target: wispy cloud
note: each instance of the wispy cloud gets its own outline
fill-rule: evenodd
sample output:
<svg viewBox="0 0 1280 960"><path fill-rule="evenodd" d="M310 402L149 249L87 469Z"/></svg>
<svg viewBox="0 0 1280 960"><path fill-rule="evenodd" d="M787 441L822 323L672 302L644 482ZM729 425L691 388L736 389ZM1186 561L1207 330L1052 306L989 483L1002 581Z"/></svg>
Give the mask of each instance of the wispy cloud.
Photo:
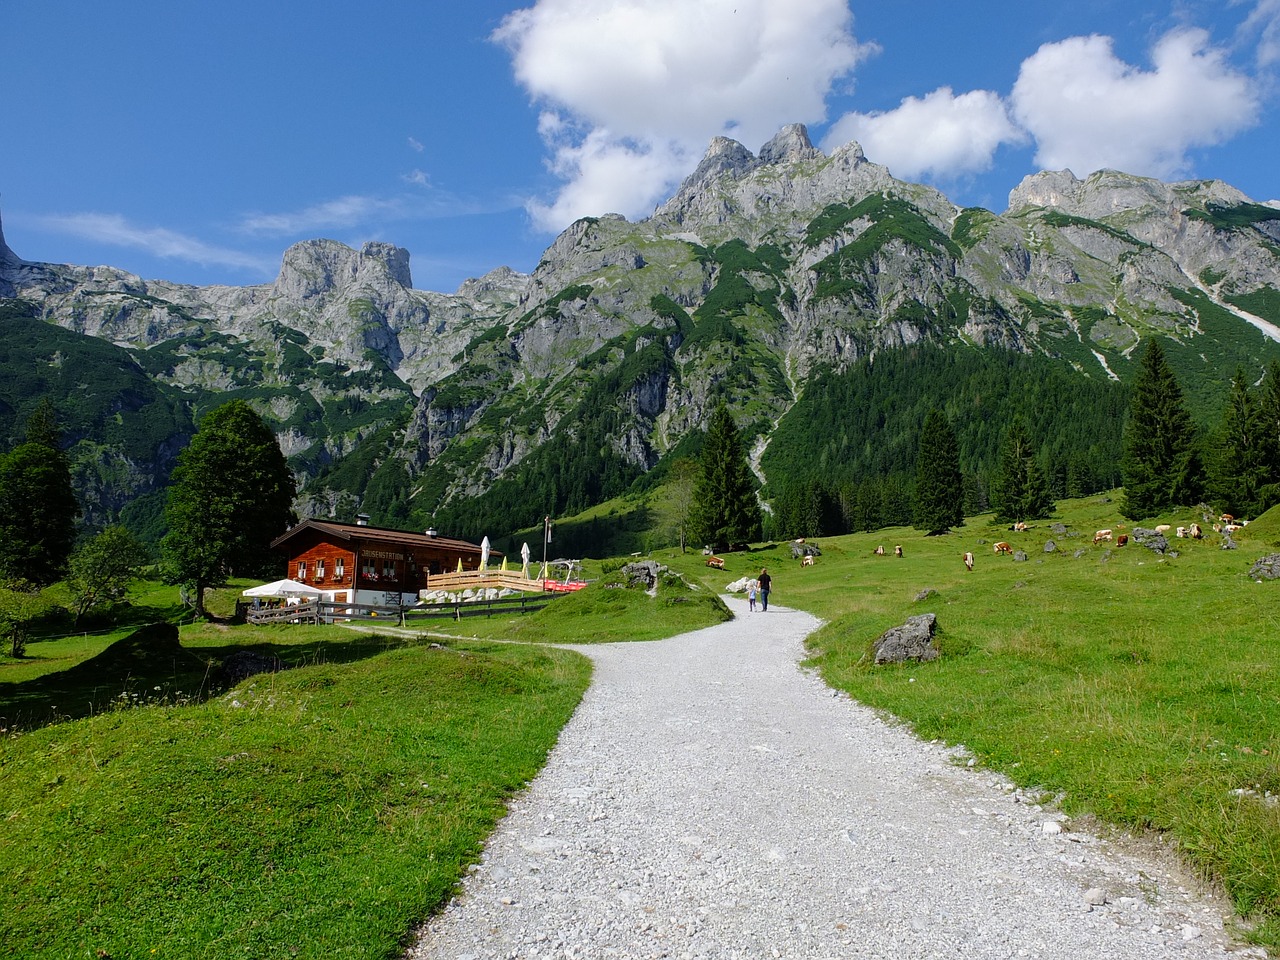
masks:
<svg viewBox="0 0 1280 960"><path fill-rule="evenodd" d="M423 171L416 168L409 173L402 176L402 179L409 183L423 187L431 187L431 181L429 175Z"/></svg>
<svg viewBox="0 0 1280 960"><path fill-rule="evenodd" d="M410 148L416 152L421 153L425 150L424 145L414 137L410 136L407 141Z"/></svg>
<svg viewBox="0 0 1280 960"><path fill-rule="evenodd" d="M1240 35L1246 44L1252 38L1256 38L1256 60L1260 68L1269 68L1280 64L1280 0L1259 0L1241 26Z"/></svg>
<svg viewBox="0 0 1280 960"><path fill-rule="evenodd" d="M278 265L276 259L238 250L212 245L178 232L160 227L148 227L135 224L118 214L79 213L62 215L46 215L33 218L33 222L44 229L88 240L137 249L163 258L182 260L206 266L222 266L270 275Z"/></svg>
<svg viewBox="0 0 1280 960"><path fill-rule="evenodd" d="M399 219L405 214L404 201L398 198L385 198L370 196L350 195L307 207L297 211L268 214L254 214L244 217L238 228L246 232L282 236L304 234L327 229L348 229L379 219Z"/></svg>

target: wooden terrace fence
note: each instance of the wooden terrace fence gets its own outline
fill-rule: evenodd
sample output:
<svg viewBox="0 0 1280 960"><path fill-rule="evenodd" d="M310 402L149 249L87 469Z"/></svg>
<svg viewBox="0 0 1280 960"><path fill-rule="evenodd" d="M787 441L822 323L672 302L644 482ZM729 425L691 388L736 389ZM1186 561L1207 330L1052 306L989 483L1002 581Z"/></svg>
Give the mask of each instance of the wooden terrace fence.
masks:
<svg viewBox="0 0 1280 960"><path fill-rule="evenodd" d="M242 601L245 622L253 624L289 623L327 624L339 621L363 621L389 623L397 626L412 627L416 621L445 618L457 621L467 617L530 613L543 608L563 594L551 592L524 596L513 596L488 600L450 601L412 605L365 604L311 600L281 607L255 609Z"/></svg>

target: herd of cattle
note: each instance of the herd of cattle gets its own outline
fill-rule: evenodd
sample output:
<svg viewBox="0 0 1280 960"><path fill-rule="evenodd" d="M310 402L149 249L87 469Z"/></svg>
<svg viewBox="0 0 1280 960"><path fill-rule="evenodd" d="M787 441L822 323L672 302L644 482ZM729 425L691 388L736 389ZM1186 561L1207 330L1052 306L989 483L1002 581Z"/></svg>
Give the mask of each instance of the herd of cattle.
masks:
<svg viewBox="0 0 1280 960"><path fill-rule="evenodd" d="M1194 522L1187 526L1174 527L1168 524L1161 524L1154 527L1155 533L1166 534L1173 530L1178 538L1202 539L1204 534L1200 524ZM1129 535L1118 531L1124 529L1122 524L1113 529L1109 528L1096 531L1092 543L1114 542L1117 547L1124 547L1129 541ZM1231 534L1248 524L1248 520L1237 520L1232 515L1223 513L1211 528L1216 533ZM1013 546L1005 541L998 541L992 545L995 555L1013 555ZM967 550L961 557L968 572L974 570L974 554ZM1021 521L1008 528L1016 532L1026 532L1029 528L1026 523ZM813 555L804 555L801 559L802 566L812 566L815 561ZM886 548L879 544L871 553L878 556L885 556ZM904 556L902 545L897 545L892 548L895 556L900 557ZM801 538L794 543L803 544L805 539Z"/></svg>

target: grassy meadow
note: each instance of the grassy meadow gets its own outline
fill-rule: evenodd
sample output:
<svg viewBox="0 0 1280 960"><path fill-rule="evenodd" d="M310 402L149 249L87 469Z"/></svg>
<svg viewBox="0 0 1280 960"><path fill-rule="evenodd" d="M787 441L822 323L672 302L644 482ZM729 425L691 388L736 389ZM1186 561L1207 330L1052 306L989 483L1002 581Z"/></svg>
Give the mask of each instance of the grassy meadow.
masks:
<svg viewBox="0 0 1280 960"><path fill-rule="evenodd" d="M1056 517L1016 534L982 516L939 538L902 528L821 540L817 565L802 568L784 542L726 556L726 570L709 570L699 552L654 554L696 585L693 590L667 577L653 594L594 585L527 617L434 621L431 629L455 633L436 644L318 627L166 626L32 642L27 661L0 660L0 813L0 875L7 891L0 940L22 956L398 956L409 929L444 902L514 792L536 772L589 682L589 663L576 653L535 645L651 639L719 622L728 615L716 596L732 580L770 568L774 604L809 610L827 622L809 641L811 662L833 686L910 724L920 736L964 745L976 760L1057 801L1070 814L1164 835L1235 900L1246 936L1280 948L1280 785L1278 582L1255 583L1247 574L1254 559L1280 550L1280 515L1263 517L1238 534L1239 550L1221 550L1221 537L1169 541L1173 555L1161 556L1139 545L1092 544L1093 530L1121 525L1115 498L1063 502ZM874 668L867 655L878 634L921 611L937 614L942 658L931 664ZM245 647L278 657L292 668L219 691L210 665ZM182 612L163 589L149 587L135 599L145 618L174 621ZM214 611L229 612L238 585L211 599ZM992 553L998 539L1027 554L1025 562ZM1184 526L1202 517L1189 512L1159 519ZM977 557L972 573L960 561L967 549Z"/></svg>
<svg viewBox="0 0 1280 960"><path fill-rule="evenodd" d="M809 640L812 662L830 684L909 723L921 737L965 745L977 761L1060 800L1065 811L1136 829L1154 829L1175 842L1205 877L1222 881L1256 940L1280 947L1280 694L1280 582L1256 582L1247 575L1254 560L1280 550L1280 516L1265 516L1235 535L1240 549L1226 550L1197 513L1160 518L1174 525L1203 522L1206 540L1169 539L1177 557L1163 557L1139 545L1092 544L1093 531L1121 524L1116 503L1099 497L1061 503L1058 515L1019 534L979 517L948 535L930 538L908 528L819 540L823 555L813 567L801 568L785 544L727 557L727 571L710 573L697 555L671 559L672 564L718 587L767 565L775 581L771 602L809 610L829 622ZM923 611L937 614L942 658L930 664L874 667L868 654L880 633ZM992 543L1004 540L1027 554L1025 562L993 554ZM967 573L960 558L967 549L975 553L975 570ZM1056 521L1068 525L1066 537L1050 532ZM883 543L888 556L872 554Z"/></svg>
<svg viewBox="0 0 1280 960"><path fill-rule="evenodd" d="M42 725L0 738L0 874L6 892L0 934L7 955L27 957L393 957L414 925L442 905L504 810L504 801L536 773L586 688L590 662L573 652L522 645L413 643L329 628L187 627L160 625L136 645L125 641L82 665L97 675L79 677L82 685L99 684L111 667L130 667L124 694L80 719L45 718ZM209 695L207 661L247 647L277 655L293 668L251 678L228 692ZM49 673L26 682L0 683L0 714L38 699L75 696L74 680Z"/></svg>

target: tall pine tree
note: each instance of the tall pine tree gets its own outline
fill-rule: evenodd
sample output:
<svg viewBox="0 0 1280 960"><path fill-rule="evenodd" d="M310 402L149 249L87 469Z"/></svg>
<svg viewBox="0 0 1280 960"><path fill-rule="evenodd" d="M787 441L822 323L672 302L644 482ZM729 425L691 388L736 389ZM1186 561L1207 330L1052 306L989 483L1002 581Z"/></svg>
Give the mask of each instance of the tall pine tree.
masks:
<svg viewBox="0 0 1280 960"><path fill-rule="evenodd" d="M1262 492L1268 481L1262 413L1241 368L1233 378L1221 425L1215 435L1210 458L1208 493L1216 507L1239 517L1254 517L1263 511Z"/></svg>
<svg viewBox="0 0 1280 960"><path fill-rule="evenodd" d="M45 401L36 410L27 423L27 440L0 459L0 541L5 545L0 557L0 573L7 577L26 579L40 586L56 582L64 571L75 542L79 508L72 485L69 460L61 448L61 435L52 407Z"/></svg>
<svg viewBox="0 0 1280 960"><path fill-rule="evenodd" d="M935 408L931 408L924 421L920 434L915 491L915 508L914 527L931 536L945 533L963 522L964 493L956 437L945 416Z"/></svg>
<svg viewBox="0 0 1280 960"><path fill-rule="evenodd" d="M1052 498L1048 482L1036 459L1036 452L1022 419L1015 416L1006 433L991 498L996 520L1002 522L1015 522L1045 518L1051 515L1056 505Z"/></svg>
<svg viewBox="0 0 1280 960"><path fill-rule="evenodd" d="M695 540L718 550L732 545L761 539L761 515L736 425L726 408L722 404L714 414L708 428L700 461L701 469L695 489L690 526Z"/></svg>
<svg viewBox="0 0 1280 960"><path fill-rule="evenodd" d="M1125 427L1122 469L1125 489L1121 512L1127 519L1144 519L1175 506L1193 504L1200 500L1203 490L1203 471L1194 425L1184 403L1183 393L1157 339L1147 341L1139 372L1132 385L1129 417Z"/></svg>

